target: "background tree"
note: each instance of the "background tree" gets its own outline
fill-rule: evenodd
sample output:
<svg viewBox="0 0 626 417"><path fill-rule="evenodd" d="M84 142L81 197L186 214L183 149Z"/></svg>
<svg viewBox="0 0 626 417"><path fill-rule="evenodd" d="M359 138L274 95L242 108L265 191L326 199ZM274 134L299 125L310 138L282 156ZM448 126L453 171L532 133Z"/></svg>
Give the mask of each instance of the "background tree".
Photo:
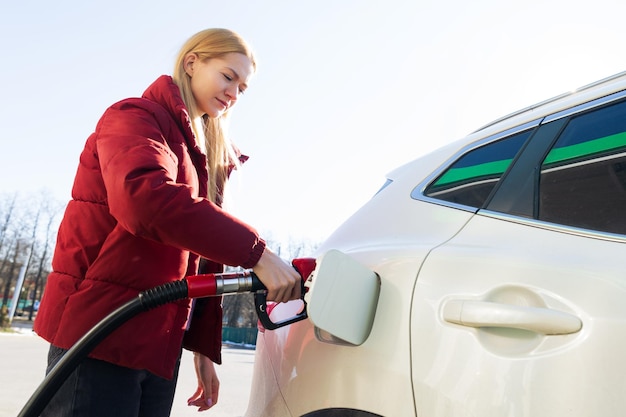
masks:
<svg viewBox="0 0 626 417"><path fill-rule="evenodd" d="M38 242L42 247L38 262L34 272L34 277L31 281L32 285L29 292L29 297L30 303L27 303L28 307L29 320L33 319L36 303L41 297L42 292L41 290L45 285L51 260L51 253L50 249L56 236L56 223L62 207L55 200L48 198L42 198L38 215L43 214L48 219L46 228L43 235L43 240ZM33 247L32 253L36 253Z"/></svg>
<svg viewBox="0 0 626 417"><path fill-rule="evenodd" d="M7 306L12 297L12 293L21 267L26 264L24 284L18 300L18 307L24 304L30 308L31 313L28 317L32 319L35 301L40 299L45 279L50 269L50 247L54 242L57 226L58 214L62 205L45 192L41 192L36 194L23 197L16 193L4 195L0 195L0 286L2 293L2 305ZM47 226L44 232L40 231L40 224L45 222Z"/></svg>

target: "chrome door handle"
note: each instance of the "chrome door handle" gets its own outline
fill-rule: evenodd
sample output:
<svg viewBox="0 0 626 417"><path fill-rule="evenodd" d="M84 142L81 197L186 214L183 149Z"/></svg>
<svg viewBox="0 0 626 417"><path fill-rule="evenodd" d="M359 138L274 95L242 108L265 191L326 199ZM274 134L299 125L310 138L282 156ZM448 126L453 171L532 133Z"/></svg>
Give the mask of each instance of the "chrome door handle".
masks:
<svg viewBox="0 0 626 417"><path fill-rule="evenodd" d="M465 300L448 300L443 307L443 317L445 321L465 326L478 328L485 327L496 327L520 329L547 335L555 335L576 333L582 329L582 321L574 315L560 311L542 307L522 306L483 301Z"/></svg>

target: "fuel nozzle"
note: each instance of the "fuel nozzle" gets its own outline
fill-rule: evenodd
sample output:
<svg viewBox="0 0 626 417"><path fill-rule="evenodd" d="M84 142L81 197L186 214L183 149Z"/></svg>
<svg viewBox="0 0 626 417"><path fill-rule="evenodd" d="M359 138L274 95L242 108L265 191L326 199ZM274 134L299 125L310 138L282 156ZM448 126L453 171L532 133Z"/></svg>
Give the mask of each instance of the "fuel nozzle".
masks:
<svg viewBox="0 0 626 417"><path fill-rule="evenodd" d="M238 293L254 293L255 307L260 321L265 329L273 330L307 318L306 303L304 299L307 289L305 285L315 268L316 262L314 258L299 258L292 261L292 266L297 270L301 277L301 299L304 304L301 312L290 318L276 323L269 318L270 311L267 307L267 290L255 273L249 270L240 272L228 273L205 274L190 276L185 279L187 283L187 298L198 298Z"/></svg>
<svg viewBox="0 0 626 417"><path fill-rule="evenodd" d="M269 316L271 309L268 309L267 300L267 295L266 291L256 291L254 295L255 303L255 308L260 322L265 330L274 330L308 318L307 308L307 304L305 300L305 295L308 289L305 284L310 278L316 266L316 260L313 258L300 258L292 260L292 265L301 276L301 300L303 304L301 311L292 317L274 323Z"/></svg>

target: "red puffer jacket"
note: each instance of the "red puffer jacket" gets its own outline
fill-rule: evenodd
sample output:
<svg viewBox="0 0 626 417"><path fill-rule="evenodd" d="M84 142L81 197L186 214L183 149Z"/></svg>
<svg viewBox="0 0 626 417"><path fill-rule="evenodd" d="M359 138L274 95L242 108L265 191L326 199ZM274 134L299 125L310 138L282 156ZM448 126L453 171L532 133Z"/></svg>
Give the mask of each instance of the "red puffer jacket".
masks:
<svg viewBox="0 0 626 417"><path fill-rule="evenodd" d="M254 230L206 199L207 181L206 157L196 145L189 118L178 88L169 76L161 76L147 89L142 98L126 99L108 108L81 154L70 201L60 226L50 274L34 327L39 335L56 346L67 349L111 311L138 295L140 291L196 273L200 256L211 259L214 273L224 264L249 268L256 264L265 248L265 243ZM217 363L221 363L221 307L217 298L199 305L186 331L190 300L171 303L138 315L124 324L94 349L89 356L134 369L144 369L171 379L181 346L205 354Z"/></svg>

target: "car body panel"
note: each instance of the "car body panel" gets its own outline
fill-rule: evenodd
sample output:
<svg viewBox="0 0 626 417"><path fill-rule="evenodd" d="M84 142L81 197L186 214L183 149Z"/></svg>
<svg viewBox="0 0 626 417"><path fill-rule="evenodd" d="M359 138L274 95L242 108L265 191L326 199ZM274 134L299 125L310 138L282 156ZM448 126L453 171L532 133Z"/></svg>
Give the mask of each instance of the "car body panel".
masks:
<svg viewBox="0 0 626 417"><path fill-rule="evenodd" d="M623 374L626 362L623 352L626 347L626 288L623 264L624 244L606 240L550 231L542 228L508 222L477 214L455 238L433 251L424 264L415 291L412 326L413 368L418 415L433 416L547 416L562 415L565 409L568 416L617 415L626 407L626 386ZM460 299L499 302L509 305L547 308L569 313L581 319L583 325L581 331L563 335L546 335L508 328L474 328L446 322L441 315L447 301ZM612 357L610 366L605 360Z"/></svg>

